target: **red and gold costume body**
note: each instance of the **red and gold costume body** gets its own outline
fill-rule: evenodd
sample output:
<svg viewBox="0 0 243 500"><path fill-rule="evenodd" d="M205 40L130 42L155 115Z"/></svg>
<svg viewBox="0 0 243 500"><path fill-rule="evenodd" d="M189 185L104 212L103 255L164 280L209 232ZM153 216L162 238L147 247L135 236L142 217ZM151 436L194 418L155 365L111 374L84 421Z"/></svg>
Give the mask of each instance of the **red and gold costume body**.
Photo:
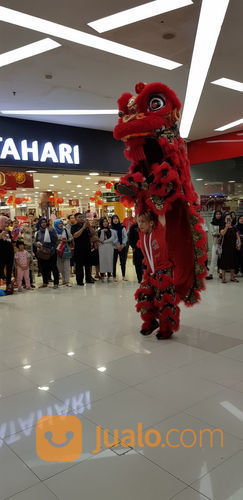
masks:
<svg viewBox="0 0 243 500"><path fill-rule="evenodd" d="M122 177L116 186L116 190L125 206L130 207L135 205L136 214L151 211L158 216L165 216L166 224L164 229L158 221L152 233L153 241L157 240L157 252L152 248L156 269L154 274L149 264L145 248L147 235L140 235L140 243L147 266L140 288L135 295L138 301L137 308L141 313L144 322L150 321L155 311L160 323L160 331L176 331L179 327L179 309L177 305L181 300L189 307L200 300L200 292L204 287L206 251L206 236L202 228L202 220L199 214L199 207L196 194L191 180L189 162L182 139L179 135L177 123L179 119L181 105L175 93L166 86L160 83L145 84L141 83L136 86L136 96L125 92L118 101L119 111L119 121L114 130L114 137L124 142L126 146L125 155L131 162L128 174Z"/></svg>

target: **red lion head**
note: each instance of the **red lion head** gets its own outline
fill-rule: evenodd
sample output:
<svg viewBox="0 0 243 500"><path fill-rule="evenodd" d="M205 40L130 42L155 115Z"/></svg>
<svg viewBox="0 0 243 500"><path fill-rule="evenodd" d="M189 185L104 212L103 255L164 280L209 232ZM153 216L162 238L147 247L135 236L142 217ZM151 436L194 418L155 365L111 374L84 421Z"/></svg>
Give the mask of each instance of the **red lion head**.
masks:
<svg viewBox="0 0 243 500"><path fill-rule="evenodd" d="M126 141L135 137L143 137L156 135L158 131L162 132L164 129L168 129L174 126L180 117L181 104L174 91L165 85L157 82L149 84L140 83L135 86L137 95L133 95L129 93L124 93L118 101L119 111L119 120L117 125L114 130L114 137L119 140Z"/></svg>

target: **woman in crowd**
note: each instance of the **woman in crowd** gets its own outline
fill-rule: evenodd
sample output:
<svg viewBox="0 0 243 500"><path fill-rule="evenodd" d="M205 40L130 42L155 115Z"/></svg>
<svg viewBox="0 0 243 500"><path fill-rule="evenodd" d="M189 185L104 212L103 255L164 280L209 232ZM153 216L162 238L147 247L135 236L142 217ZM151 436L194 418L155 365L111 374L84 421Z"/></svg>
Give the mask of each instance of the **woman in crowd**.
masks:
<svg viewBox="0 0 243 500"><path fill-rule="evenodd" d="M237 275L240 270L240 276L243 277L243 216L239 216L238 221L236 226L236 230L238 231L241 243L241 246L237 248L237 258L236 273Z"/></svg>
<svg viewBox="0 0 243 500"><path fill-rule="evenodd" d="M19 239L23 241L25 245L26 251L30 254L30 258L29 275L31 288L35 288L35 286L33 283L34 272L33 263L33 245L35 238L35 227L31 220L29 220L28 223L23 224L20 231L19 235Z"/></svg>
<svg viewBox="0 0 243 500"><path fill-rule="evenodd" d="M37 248L37 257L40 264L40 267L43 280L43 284L39 288L47 288L48 284L50 273L53 272L54 280L54 289L58 288L59 280L59 273L57 267L57 255L56 251L57 237L56 231L54 229L47 226L47 221L44 217L40 221L40 225L36 235L35 244Z"/></svg>
<svg viewBox="0 0 243 500"><path fill-rule="evenodd" d="M114 247L114 245L117 241L117 237L115 231L109 228L108 218L104 217L100 219L100 228L98 232L99 242L99 260L100 270L102 281L104 281L105 273L107 273L107 280L110 281L111 274L113 271Z"/></svg>
<svg viewBox="0 0 243 500"><path fill-rule="evenodd" d="M231 211L230 213L231 219L231 224L233 228L237 223L237 219L235 211Z"/></svg>
<svg viewBox="0 0 243 500"><path fill-rule="evenodd" d="M63 220L61 219L56 219L54 222L54 228L57 234L58 246L64 245L64 249L68 250L61 253L57 247L57 267L59 272L62 276L62 285L66 285L66 286L70 287L70 261L72 254L69 244L71 243L72 237L68 229L64 227Z"/></svg>
<svg viewBox="0 0 243 500"><path fill-rule="evenodd" d="M11 280L14 258L14 250L11 238L11 233L8 229L9 219L5 216L0 216L0 276L3 276L5 267L6 267L6 289L7 293L10 292L11 284Z"/></svg>
<svg viewBox="0 0 243 500"><path fill-rule="evenodd" d="M210 230L212 237L212 244L211 261L208 275L205 279L209 280L213 279L213 276L214 270L218 260L218 256L217 252L218 246L218 242L220 235L220 230L224 227L224 223L222 214L221 210L216 210L214 213L213 218L210 225Z"/></svg>
<svg viewBox="0 0 243 500"><path fill-rule="evenodd" d="M116 243L115 244L114 256L113 269L113 275L114 281L117 281L116 276L116 268L118 256L119 254L120 263L122 274L122 278L124 281L128 281L127 280L125 276L126 270L126 262L127 256L126 247L127 239L127 235L125 227L121 224L118 216L117 215L113 215L111 219L111 228L115 231L117 239Z"/></svg>
<svg viewBox="0 0 243 500"><path fill-rule="evenodd" d="M226 271L229 270L230 272L230 280L233 282L239 282L235 277L235 271L237 259L237 247L240 249L241 245L240 237L236 227L232 227L231 220L231 216L226 216L225 221L225 227L220 232L222 240L221 243L222 249L222 253L219 262L220 269L222 270L222 283L226 283ZM237 241L239 243L236 247Z"/></svg>
<svg viewBox="0 0 243 500"><path fill-rule="evenodd" d="M99 223L98 219L93 219L93 220L90 227L90 232L91 252L90 262L91 266L91 276L92 274L92 267L95 267L96 272L95 277L96 281L100 279L99 268L99 254L98 250L99 244L98 231Z"/></svg>

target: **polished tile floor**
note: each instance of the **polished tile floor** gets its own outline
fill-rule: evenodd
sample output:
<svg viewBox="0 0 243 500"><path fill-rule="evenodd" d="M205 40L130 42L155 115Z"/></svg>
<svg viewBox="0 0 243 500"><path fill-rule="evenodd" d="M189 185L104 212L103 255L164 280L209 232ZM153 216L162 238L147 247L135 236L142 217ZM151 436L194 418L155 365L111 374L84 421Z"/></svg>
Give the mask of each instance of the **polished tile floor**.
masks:
<svg viewBox="0 0 243 500"><path fill-rule="evenodd" d="M242 326L243 282L222 284L216 279L208 283L200 304L192 309L182 308L180 331L169 341L158 341L154 335L145 339L139 333L140 320L134 308L133 296L136 286L133 270L128 269L129 282L107 283L68 288L37 290L0 298L0 499L31 500L95 500L125 500L243 500L243 330ZM35 424L42 415L75 415L82 423L83 447L81 455L74 461L44 461L37 456ZM114 447L115 428L121 440L123 430L130 429L136 439L126 448L123 442ZM102 442L100 452L95 455L97 426L108 430L109 444ZM208 431L199 444L200 431L205 430L221 429L222 433L214 432L212 447ZM162 445L148 446L148 429L154 429L149 442L154 445L158 435L162 437ZM141 431L138 439L138 426Z"/></svg>

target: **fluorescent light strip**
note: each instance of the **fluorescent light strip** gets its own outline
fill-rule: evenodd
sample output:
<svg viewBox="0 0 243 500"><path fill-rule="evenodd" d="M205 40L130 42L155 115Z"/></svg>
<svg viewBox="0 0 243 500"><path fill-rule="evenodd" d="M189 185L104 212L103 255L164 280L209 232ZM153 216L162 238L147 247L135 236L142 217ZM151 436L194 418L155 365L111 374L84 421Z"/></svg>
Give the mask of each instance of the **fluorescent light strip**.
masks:
<svg viewBox="0 0 243 500"><path fill-rule="evenodd" d="M0 111L2 114L11 115L115 115L119 114L117 109L109 110L67 110L63 109L65 110L2 110Z"/></svg>
<svg viewBox="0 0 243 500"><path fill-rule="evenodd" d="M156 16L160 14L193 4L192 0L155 0L139 6L119 12L114 14L86 24L98 32L101 33L123 26L130 24L149 18Z"/></svg>
<svg viewBox="0 0 243 500"><path fill-rule="evenodd" d="M34 56L61 46L62 45L49 38L45 38L45 39L29 44L7 52L0 55L0 67L3 67L18 61Z"/></svg>
<svg viewBox="0 0 243 500"><path fill-rule="evenodd" d="M114 42L71 28L49 21L17 11L3 7L0 7L0 21L2 21L46 34L60 38L76 43L117 55L130 59L154 66L170 70L174 69L182 65L181 64L161 57Z"/></svg>
<svg viewBox="0 0 243 500"><path fill-rule="evenodd" d="M213 130L217 131L223 131L237 126L243 124L243 118L240 119L225 125L215 129Z"/></svg>
<svg viewBox="0 0 243 500"><path fill-rule="evenodd" d="M229 2L229 0L202 0L202 3L194 46L186 93L180 129L180 133L182 137L187 138L189 134L198 105L204 85L217 42Z"/></svg>
<svg viewBox="0 0 243 500"><path fill-rule="evenodd" d="M243 142L243 139L237 139L235 140L219 140L205 141L208 143L234 143Z"/></svg>
<svg viewBox="0 0 243 500"><path fill-rule="evenodd" d="M213 84L221 86L234 90L241 92L243 92L243 83L241 82L226 78L222 78L211 82Z"/></svg>

